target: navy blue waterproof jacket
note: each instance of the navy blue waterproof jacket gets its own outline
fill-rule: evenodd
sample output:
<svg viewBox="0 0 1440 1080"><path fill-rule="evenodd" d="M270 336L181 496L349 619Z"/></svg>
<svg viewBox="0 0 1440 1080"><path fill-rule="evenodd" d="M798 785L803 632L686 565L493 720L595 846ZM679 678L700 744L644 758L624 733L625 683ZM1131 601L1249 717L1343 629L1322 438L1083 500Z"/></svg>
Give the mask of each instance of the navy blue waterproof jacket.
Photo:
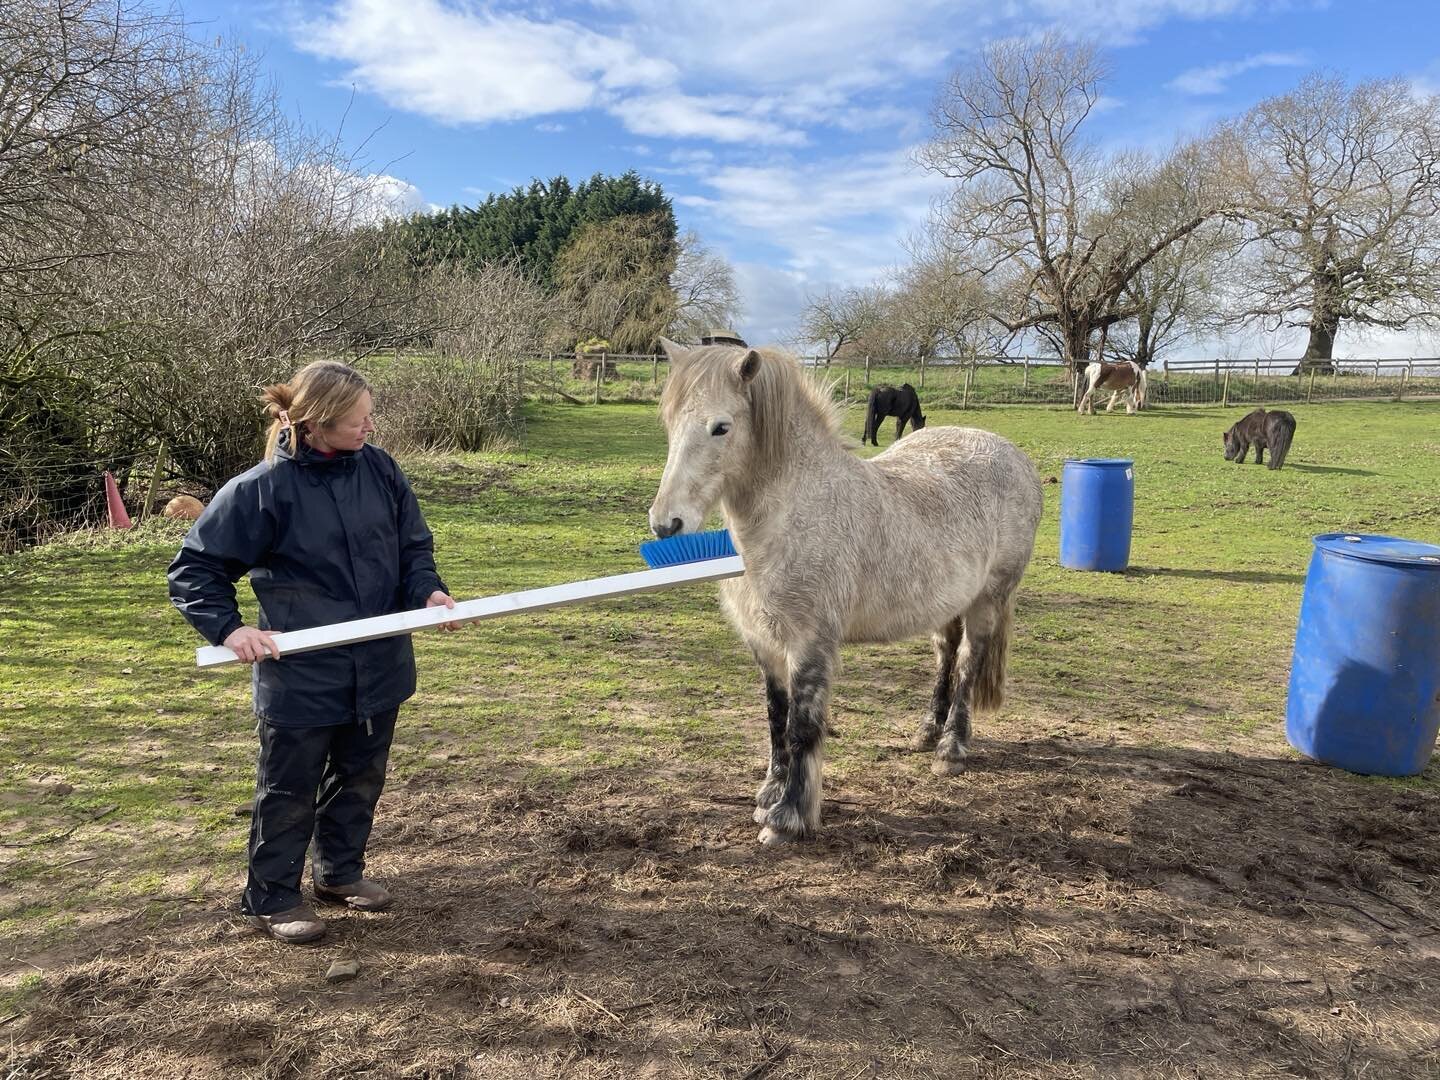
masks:
<svg viewBox="0 0 1440 1080"><path fill-rule="evenodd" d="M288 631L423 607L432 592L445 589L434 564L432 537L405 476L389 454L372 446L326 458L303 446L292 455L284 438L272 462L264 462L226 483L192 527L168 572L170 597L183 616L213 645L243 625L233 584L247 571L260 606L259 628ZM404 635L255 663L252 672L255 715L276 726L308 727L360 722L397 706L415 692L416 673L410 636Z"/></svg>

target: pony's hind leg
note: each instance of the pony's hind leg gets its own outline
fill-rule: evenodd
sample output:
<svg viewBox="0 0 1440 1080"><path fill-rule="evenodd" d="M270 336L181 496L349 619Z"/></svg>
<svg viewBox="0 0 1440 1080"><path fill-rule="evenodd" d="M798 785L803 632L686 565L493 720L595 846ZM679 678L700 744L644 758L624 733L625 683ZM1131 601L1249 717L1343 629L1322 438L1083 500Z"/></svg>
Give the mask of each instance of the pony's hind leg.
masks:
<svg viewBox="0 0 1440 1080"><path fill-rule="evenodd" d="M963 618L956 618L931 637L936 659L936 677L929 714L922 720L911 740L910 747L914 752L929 752L935 750L950 711L957 654L964 632Z"/></svg>
<svg viewBox="0 0 1440 1080"><path fill-rule="evenodd" d="M960 666L948 713L938 744L931 771L938 775L953 775L964 771L969 753L971 730L971 711L994 711L1002 702L1014 588L1013 584L1008 588L982 594L964 616L963 662Z"/></svg>
<svg viewBox="0 0 1440 1080"><path fill-rule="evenodd" d="M818 828L822 795L822 754L831 685L838 652L836 643L813 645L791 659L789 690L789 716L784 739L788 762L781 798L764 815L759 841L768 845L810 838Z"/></svg>

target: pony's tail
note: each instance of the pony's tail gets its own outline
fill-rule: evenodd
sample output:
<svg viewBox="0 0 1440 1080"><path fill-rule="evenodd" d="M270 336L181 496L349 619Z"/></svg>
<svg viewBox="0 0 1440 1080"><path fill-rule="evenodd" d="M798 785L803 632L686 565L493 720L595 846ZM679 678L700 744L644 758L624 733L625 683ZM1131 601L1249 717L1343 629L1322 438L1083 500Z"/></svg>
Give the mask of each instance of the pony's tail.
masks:
<svg viewBox="0 0 1440 1080"><path fill-rule="evenodd" d="M1137 410L1143 410L1148 407L1148 377L1146 367L1137 364L1138 377L1137 378L1138 389L1137 398Z"/></svg>
<svg viewBox="0 0 1440 1080"><path fill-rule="evenodd" d="M1293 418L1287 416L1279 419L1271 425L1271 431L1268 438L1270 454L1268 468L1274 470L1280 469L1283 465L1294 435L1295 425Z"/></svg>
<svg viewBox="0 0 1440 1080"><path fill-rule="evenodd" d="M862 446L868 440L874 436L877 422L875 414L876 409L874 392L873 391L867 402L864 424L864 430L862 434Z"/></svg>
<svg viewBox="0 0 1440 1080"><path fill-rule="evenodd" d="M994 624L983 637L983 644L971 682L969 705L972 711L985 713L998 711L1004 703L1007 664L1012 628L1012 618L1015 598L1013 591L994 605ZM968 614L966 620L967 637L975 620Z"/></svg>

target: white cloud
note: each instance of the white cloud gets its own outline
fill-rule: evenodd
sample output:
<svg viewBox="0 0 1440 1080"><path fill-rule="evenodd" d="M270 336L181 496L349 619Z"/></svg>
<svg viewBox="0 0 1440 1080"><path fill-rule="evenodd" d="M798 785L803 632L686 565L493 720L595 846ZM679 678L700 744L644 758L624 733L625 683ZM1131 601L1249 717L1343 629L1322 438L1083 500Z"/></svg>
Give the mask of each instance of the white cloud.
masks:
<svg viewBox="0 0 1440 1080"><path fill-rule="evenodd" d="M1213 95L1223 93L1229 80L1248 71L1270 67L1290 67L1303 66L1308 62L1302 54L1267 52L1253 55L1237 61L1222 62L1207 66L1188 69L1166 84L1171 88L1183 93L1194 95Z"/></svg>
<svg viewBox="0 0 1440 1080"><path fill-rule="evenodd" d="M413 213L435 211L443 208L424 199L419 188L410 182L388 174L372 174L356 178L355 193L357 218L367 223L375 223L385 219L408 216Z"/></svg>
<svg viewBox="0 0 1440 1080"><path fill-rule="evenodd" d="M313 54L349 64L348 79L399 107L451 123L504 121L588 108L600 102L606 93L667 83L675 76L671 64L645 56L630 44L566 20L545 22L473 6L449 7L436 0L339 0L320 18L302 21L296 28L297 45Z"/></svg>
<svg viewBox="0 0 1440 1080"><path fill-rule="evenodd" d="M535 130L542 133L553 134L565 132L567 129L567 125L557 122L542 122L535 125Z"/></svg>
<svg viewBox="0 0 1440 1080"><path fill-rule="evenodd" d="M767 267L753 260L735 269L746 315L743 332L748 340L771 342L792 331L806 294L819 292L831 286L872 283L905 261L904 241L924 224L932 197L942 191L947 181L916 169L903 151L799 162L784 158L757 165L736 165L686 159L683 171L692 176L698 192L677 195L674 201L688 219L704 224L702 233L722 245L771 254Z"/></svg>
<svg viewBox="0 0 1440 1080"><path fill-rule="evenodd" d="M673 93L630 98L619 102L610 109L634 133L651 137L700 138L721 142L769 145L800 145L806 141L803 132L757 117L744 115L745 102L732 98L702 98Z"/></svg>
<svg viewBox="0 0 1440 1080"><path fill-rule="evenodd" d="M884 100L898 84L937 77L964 52L1002 34L1025 33L1055 24L1062 29L1102 27L1113 41L1175 16L1198 19L1235 14L1297 0L1007 0L915 0L903 5L876 4L871 0L772 0L764 5L721 0L592 0L558 7L472 0L329 0L318 15L291 24L299 48L344 65L343 78L399 108L451 124L507 122L589 110L607 111L638 136L739 144L800 146L815 126L855 132L888 126L913 137L914 112ZM1230 77L1219 69L1209 79Z"/></svg>

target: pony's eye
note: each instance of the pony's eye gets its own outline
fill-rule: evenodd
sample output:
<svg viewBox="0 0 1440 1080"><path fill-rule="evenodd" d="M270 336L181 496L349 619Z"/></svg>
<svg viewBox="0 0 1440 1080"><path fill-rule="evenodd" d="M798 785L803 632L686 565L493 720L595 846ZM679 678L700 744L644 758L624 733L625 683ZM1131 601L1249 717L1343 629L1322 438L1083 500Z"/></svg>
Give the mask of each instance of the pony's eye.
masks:
<svg viewBox="0 0 1440 1080"><path fill-rule="evenodd" d="M724 436L730 431L731 427L730 423L721 422L714 425L711 429L711 436Z"/></svg>

